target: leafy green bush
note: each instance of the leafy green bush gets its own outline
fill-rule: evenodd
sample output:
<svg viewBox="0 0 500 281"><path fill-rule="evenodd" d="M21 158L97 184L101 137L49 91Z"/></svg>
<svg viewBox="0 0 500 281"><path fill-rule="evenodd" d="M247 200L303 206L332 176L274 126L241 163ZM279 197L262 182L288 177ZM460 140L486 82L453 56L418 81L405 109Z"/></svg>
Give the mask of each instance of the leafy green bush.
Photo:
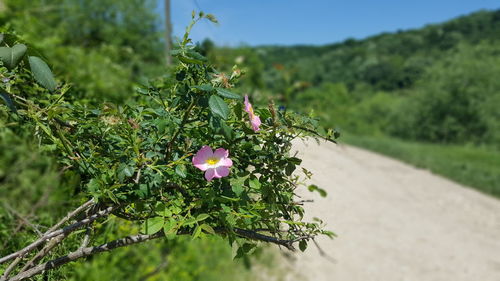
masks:
<svg viewBox="0 0 500 281"><path fill-rule="evenodd" d="M150 0L100 0L78 1L56 0L5 0L6 10L0 13L0 32L5 33L20 32L24 41L30 42L32 51L35 47L54 67L59 78L76 86L78 95L83 96L94 102L107 101L122 103L127 100L135 85L142 77L161 75L165 70L164 63L164 49L161 39L163 35L156 11L156 1Z"/></svg>
<svg viewBox="0 0 500 281"><path fill-rule="evenodd" d="M221 236L237 247L236 257L243 257L255 250L256 241L270 242L292 249L297 242L301 250L305 250L308 241L320 234L332 236L331 232L323 230L320 219L310 222L303 222L304 210L296 199L296 189L302 185L302 178L293 173L302 161L290 153L292 140L308 136L325 138L331 141L334 136L332 131L323 136L316 132L316 120L275 109L273 103L266 108L254 109L249 102L230 90L240 75L236 69L232 76L221 76L194 48L188 36L193 24L204 17L213 21L213 16L201 13L193 16L193 22L188 28L179 48L171 53L180 61L170 77L151 81L146 87L137 89L134 98L122 105L107 103L95 108L79 101L66 86L57 84L49 68L41 59L30 56L13 63L2 57L5 68L1 68L1 75L8 80L2 96L7 106L1 107L9 132L33 131L41 148L56 157L63 176L79 178L74 191L74 197L88 200L45 232L32 244L0 259L0 264L14 259L13 265L4 269L4 276L9 275L19 261L29 256L32 260L19 269L11 280L22 280L71 261L104 251L163 237L172 240L181 235L191 235L193 239L213 235ZM44 263L31 253L49 240L44 249L63 242L68 237L67 256ZM120 233L128 236L108 242L109 230L102 226L118 219L117 226L130 222ZM69 218L76 218L77 222L61 228ZM88 246L89 238L102 244L98 246ZM17 43L5 41L7 50ZM75 249L75 243L81 237L82 245ZM323 189L312 188L324 195ZM76 232L80 227L88 230ZM311 173L304 169L307 178Z"/></svg>
<svg viewBox="0 0 500 281"><path fill-rule="evenodd" d="M463 45L454 53L444 59L428 70L425 76L418 83L415 88L405 100L394 119L394 126L390 132L394 135L407 138L435 142L450 142L461 143L468 142L497 144L499 139L498 128L500 121L497 108L500 92L500 84L497 78L500 74L500 49L496 46L489 44L482 44L475 46Z"/></svg>

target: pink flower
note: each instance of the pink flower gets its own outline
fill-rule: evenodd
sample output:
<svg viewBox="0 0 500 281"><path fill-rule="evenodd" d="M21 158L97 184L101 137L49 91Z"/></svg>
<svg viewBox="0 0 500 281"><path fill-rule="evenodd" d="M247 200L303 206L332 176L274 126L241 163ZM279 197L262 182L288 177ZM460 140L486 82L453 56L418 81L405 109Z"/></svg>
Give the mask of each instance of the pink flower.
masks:
<svg viewBox="0 0 500 281"><path fill-rule="evenodd" d="M261 125L261 121L259 117L260 116L255 115L252 105L250 104L248 99L248 95L245 95L244 101L245 107L245 111L249 114L250 122L250 123L252 127L255 132L259 131L259 126Z"/></svg>
<svg viewBox="0 0 500 281"><path fill-rule="evenodd" d="M207 181L211 181L214 178L219 178L224 177L229 175L229 168L233 165L232 160L228 157L229 151L222 148L216 149L214 153L210 147L206 145L200 149L192 159L192 162L195 167L205 172L205 177Z"/></svg>

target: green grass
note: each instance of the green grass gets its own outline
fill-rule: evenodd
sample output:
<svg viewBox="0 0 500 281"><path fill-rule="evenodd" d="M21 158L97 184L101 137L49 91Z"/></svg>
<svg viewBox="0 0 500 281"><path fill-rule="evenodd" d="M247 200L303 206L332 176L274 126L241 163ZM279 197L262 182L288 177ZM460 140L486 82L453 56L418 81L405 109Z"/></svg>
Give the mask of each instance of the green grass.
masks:
<svg viewBox="0 0 500 281"><path fill-rule="evenodd" d="M344 135L339 141L361 147L396 158L421 168L427 169L457 182L464 184L496 197L500 199L500 151L486 147L434 144L405 141L388 137L383 137Z"/></svg>

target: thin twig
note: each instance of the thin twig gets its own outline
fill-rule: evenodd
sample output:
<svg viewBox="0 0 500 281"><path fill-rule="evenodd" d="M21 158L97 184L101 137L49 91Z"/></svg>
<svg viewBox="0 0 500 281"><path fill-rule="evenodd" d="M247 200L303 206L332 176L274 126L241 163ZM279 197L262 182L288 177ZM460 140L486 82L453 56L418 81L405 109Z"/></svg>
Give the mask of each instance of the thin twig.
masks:
<svg viewBox="0 0 500 281"><path fill-rule="evenodd" d="M132 221L140 221L155 217L157 215L139 216L135 216L131 214L129 214L123 211L117 210L116 210L111 213L114 215L122 219Z"/></svg>
<svg viewBox="0 0 500 281"><path fill-rule="evenodd" d="M7 268L1 277L0 276L0 281L5 281L8 276L19 263L22 259L22 257L17 257Z"/></svg>
<svg viewBox="0 0 500 281"><path fill-rule="evenodd" d="M87 209L93 205L95 201L93 200L95 199L91 199L86 202L71 212L69 213L62 219L48 230L45 234L52 232L57 229L62 225L75 216L81 212Z"/></svg>
<svg viewBox="0 0 500 281"><path fill-rule="evenodd" d="M238 235L247 238L271 243L283 246L292 251L294 251L293 243L297 241L305 239L310 238L309 236L300 237L296 239L292 240L285 240L255 232L255 231L246 230L237 228L234 228L233 231Z"/></svg>
<svg viewBox="0 0 500 281"><path fill-rule="evenodd" d="M139 168L139 169L136 176L134 180L134 183L138 184L140 179L141 173L141 168Z"/></svg>
<svg viewBox="0 0 500 281"><path fill-rule="evenodd" d="M81 244L80 248L84 248L87 247L90 241L91 229L89 226L86 230L86 232Z"/></svg>
<svg viewBox="0 0 500 281"><path fill-rule="evenodd" d="M55 237L48 242L41 251L37 253L29 262L25 264L18 274L23 272L33 267L39 260L45 256L56 246L60 243L61 243L64 238L67 237L67 234L62 234L62 235Z"/></svg>
<svg viewBox="0 0 500 281"><path fill-rule="evenodd" d="M103 252L112 250L116 248L127 246L138 243L144 242L150 240L159 238L164 236L163 232L159 232L152 235L140 235L130 236L97 246L93 247L87 247L79 249L66 255L34 267L11 278L7 281L15 281L24 280L40 273L43 271L53 269L55 268L84 257Z"/></svg>
<svg viewBox="0 0 500 281"><path fill-rule="evenodd" d="M19 256L23 256L30 251L34 249L47 240L60 235L70 233L83 226L91 223L97 219L101 217L109 215L116 206L112 206L102 210L91 216L68 226L58 230L54 230L53 231L53 227L40 238L31 244L27 246L21 250L4 257L0 259L0 264ZM49 231L52 230L52 232Z"/></svg>
<svg viewBox="0 0 500 281"><path fill-rule="evenodd" d="M113 250L113 249L139 243L158 238L164 237L164 233L160 231L155 234L149 235L140 235L130 236L97 246L93 247L85 247L77 250L66 255L36 266L26 271L21 272L7 281L15 281L24 280L40 273L46 270L54 269L72 261L95 254L107 251ZM306 239L311 239L311 236L304 236L291 240L285 240L261 234L254 231L235 228L233 230L237 235L245 238L267 242L283 246L290 250L294 250L293 243ZM228 230L219 230L218 233L228 233Z"/></svg>

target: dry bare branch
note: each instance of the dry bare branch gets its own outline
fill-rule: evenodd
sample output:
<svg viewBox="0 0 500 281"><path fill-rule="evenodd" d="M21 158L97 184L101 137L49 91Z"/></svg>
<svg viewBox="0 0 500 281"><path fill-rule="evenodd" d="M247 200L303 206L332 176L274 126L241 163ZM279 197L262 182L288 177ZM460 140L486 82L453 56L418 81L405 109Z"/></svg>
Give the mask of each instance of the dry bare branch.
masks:
<svg viewBox="0 0 500 281"><path fill-rule="evenodd" d="M34 242L24 248L23 249L4 257L0 259L0 264L20 256L24 256L27 253L36 248L43 243L48 240L62 234L67 234L72 232L82 227L83 226L91 223L99 218L109 215L115 207L111 206L99 211L96 213L82 220L58 230L54 230L54 227L51 228L52 232L49 231L40 238Z"/></svg>

